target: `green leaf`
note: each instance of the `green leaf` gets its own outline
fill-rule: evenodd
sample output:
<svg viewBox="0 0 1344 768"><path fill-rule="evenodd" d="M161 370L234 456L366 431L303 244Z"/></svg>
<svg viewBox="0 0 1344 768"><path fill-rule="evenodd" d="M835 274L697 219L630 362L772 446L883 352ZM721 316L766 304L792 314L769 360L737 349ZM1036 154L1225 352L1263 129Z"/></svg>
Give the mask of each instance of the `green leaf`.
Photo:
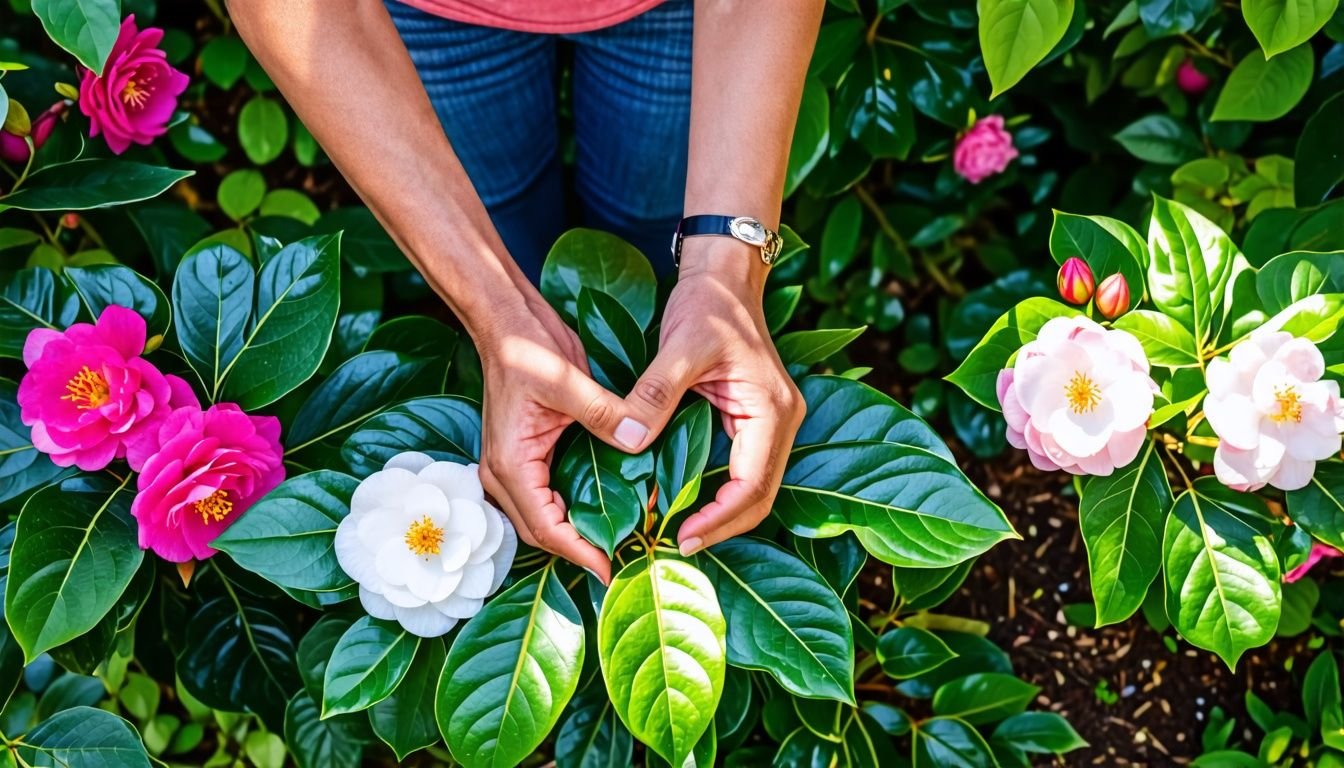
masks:
<svg viewBox="0 0 1344 768"><path fill-rule="evenodd" d="M1215 652L1232 668L1245 650L1264 644L1272 638L1279 620L1281 600L1280 565L1271 543L1268 511L1258 497L1229 490L1210 477L1201 477L1178 498L1167 521L1163 549L1167 615L1184 638L1196 646Z"/></svg>
<svg viewBox="0 0 1344 768"><path fill-rule="evenodd" d="M1344 181L1344 154L1334 151L1337 144L1336 133L1339 125L1344 124L1344 93L1339 93L1325 101L1305 125L1296 144L1294 171L1294 198L1297 206L1312 206L1325 201Z"/></svg>
<svg viewBox="0 0 1344 768"><path fill-rule="evenodd" d="M31 429L21 421L21 409L16 400L16 388L11 385L0 385L0 503L13 499L33 489L54 481L64 475L76 473L77 468L60 468L32 445ZM9 530L12 538L12 526Z"/></svg>
<svg viewBox="0 0 1344 768"><path fill-rule="evenodd" d="M415 376L425 368L429 361L387 351L362 352L344 362L312 392L294 417L285 441L288 445L287 452L293 453L326 439L339 436L392 405Z"/></svg>
<svg viewBox="0 0 1344 768"><path fill-rule="evenodd" d="M996 727L991 737L993 741L1003 743L1025 752L1040 754L1063 754L1089 746L1063 717L1053 712L1024 712L1007 718Z"/></svg>
<svg viewBox="0 0 1344 768"><path fill-rule="evenodd" d="M301 691L288 702L284 712L283 731L295 762L299 768L358 768L362 763L362 748L348 724L334 719L327 720L321 719L318 703L305 691Z"/></svg>
<svg viewBox="0 0 1344 768"><path fill-rule="evenodd" d="M1125 314L1114 323L1113 327L1129 332L1137 338L1151 364L1173 368L1195 367L1200 365L1201 357L1195 339L1190 330L1168 315L1150 310L1135 310Z"/></svg>
<svg viewBox="0 0 1344 768"><path fill-rule="evenodd" d="M1344 463L1330 461L1317 464L1315 473L1308 485L1301 489L1288 492L1286 498L1289 517L1298 525L1320 540L1338 549L1344 549Z"/></svg>
<svg viewBox="0 0 1344 768"><path fill-rule="evenodd" d="M709 456L711 431L710 408L708 401L701 400L676 414L665 428L655 448L655 478L658 488L657 508L663 516L674 515L690 506L698 494L702 475Z"/></svg>
<svg viewBox="0 0 1344 768"><path fill-rule="evenodd" d="M260 172L252 169L243 169L234 171L225 176L220 183L216 197L221 210L234 221L241 221L256 210L261 204L267 190L265 179Z"/></svg>
<svg viewBox="0 0 1344 768"><path fill-rule="evenodd" d="M0 282L0 356L22 359L22 350L28 334L35 328L61 329L76 321L80 303L75 295L63 295L52 272L44 268L30 268L16 271Z"/></svg>
<svg viewBox="0 0 1344 768"><path fill-rule="evenodd" d="M848 136L875 158L905 159L913 146L916 136L913 107L901 85L898 59L892 46L874 45L861 50L854 65L839 84L835 100L836 121L845 121L848 126Z"/></svg>
<svg viewBox="0 0 1344 768"><path fill-rule="evenodd" d="M1052 318L1077 316L1080 312L1055 300L1042 297L1034 297L1025 300L996 320L962 363L946 380L958 386L970 397L988 408L1000 410L996 386L998 375L1025 344L1035 339L1041 327Z"/></svg>
<svg viewBox="0 0 1344 768"><path fill-rule="evenodd" d="M1294 48L1306 42L1330 20L1339 6L1339 0L1242 0L1242 11L1247 24L1259 42L1267 58Z"/></svg>
<svg viewBox="0 0 1344 768"><path fill-rule="evenodd" d="M1138 0L1139 16L1149 37L1155 38L1178 34L1192 31L1213 15L1217 8L1216 0Z"/></svg>
<svg viewBox="0 0 1344 768"><path fill-rule="evenodd" d="M336 643L325 671L322 704L322 717L362 711L384 700L395 690L407 673L421 641L395 623L364 616L355 622Z"/></svg>
<svg viewBox="0 0 1344 768"><path fill-rule="evenodd" d="M347 629L355 622L356 616L334 613L323 616L307 631L299 643L295 659L302 679L304 689L316 700L321 700L326 668L331 659L332 651Z"/></svg>
<svg viewBox="0 0 1344 768"><path fill-rule="evenodd" d="M532 753L554 727L566 703L576 690L585 655L584 628L577 608L564 589L551 564L521 580L486 604L485 608L467 623L453 644L439 681L436 714L439 727L454 758L468 768L513 766Z"/></svg>
<svg viewBox="0 0 1344 768"><path fill-rule="evenodd" d="M1272 314L1279 312L1296 302L1318 293L1344 293L1344 272L1338 268L1344 258L1344 250L1325 253L1295 251L1277 256L1265 263L1256 275L1256 291L1266 311Z"/></svg>
<svg viewBox="0 0 1344 768"><path fill-rule="evenodd" d="M371 708L369 714L374 733L395 752L398 760L402 761L411 753L437 743L440 737L435 718L435 693L437 680L447 658L443 640L435 638L422 640L411 664L401 682L389 696Z"/></svg>
<svg viewBox="0 0 1344 768"><path fill-rule="evenodd" d="M105 766L119 768L150 768L150 760L140 737L130 723L110 712L87 706L76 706L56 713L23 736L15 752L26 764L35 767Z"/></svg>
<svg viewBox="0 0 1344 768"><path fill-rule="evenodd" d="M311 198L307 195L297 190L289 189L275 189L267 192L261 202L259 212L261 216L281 216L300 221L307 225L312 226L319 220L321 213Z"/></svg>
<svg viewBox="0 0 1344 768"><path fill-rule="evenodd" d="M883 633L879 638L877 653L883 669L888 675L900 679L917 676L930 671L955 658L956 654L939 638L926 630L909 626L902 626Z"/></svg>
<svg viewBox="0 0 1344 768"><path fill-rule="evenodd" d="M1261 325L1262 332L1282 331L1320 343L1334 335L1344 321L1344 293L1310 295L1293 303Z"/></svg>
<svg viewBox="0 0 1344 768"><path fill-rule="evenodd" d="M825 154L830 141L830 101L824 84L814 77L809 77L804 84L804 88L789 155L784 196L788 197L793 193Z"/></svg>
<svg viewBox="0 0 1344 768"><path fill-rule="evenodd" d="M177 337L186 359L209 390L216 389L227 368L242 349L253 302L255 278L251 262L239 251L224 245L215 245L189 255L179 263L172 289L173 314L177 319Z"/></svg>
<svg viewBox="0 0 1344 768"><path fill-rule="evenodd" d="M852 709L843 727L841 737L846 757L851 768L886 768L895 764L900 758L896 751L895 746L877 719L863 709Z"/></svg>
<svg viewBox="0 0 1344 768"><path fill-rule="evenodd" d="M411 269L411 264L374 216L370 210L360 205L334 209L323 214L312 230L319 234L334 234L340 231L343 248L342 259L360 272L384 272L405 271Z"/></svg>
<svg viewBox="0 0 1344 768"><path fill-rule="evenodd" d="M1062 40L1074 13L1074 0L978 0L980 46L992 86L992 100L1013 86L1050 52Z"/></svg>
<svg viewBox="0 0 1344 768"><path fill-rule="evenodd" d="M789 692L802 697L831 699L853 704L854 643L848 613L834 592L809 565L772 543L749 537L739 537L714 546L698 557L714 586L724 616L729 618L727 641L727 661L737 667L767 671Z"/></svg>
<svg viewBox="0 0 1344 768"><path fill-rule="evenodd" d="M323 592L346 589L353 583L337 562L334 547L335 532L341 520L348 514L350 500L358 483L354 478L329 470L319 470L288 479L256 503L212 542L212 546L228 554L242 567L283 588Z"/></svg>
<svg viewBox="0 0 1344 768"><path fill-rule="evenodd" d="M131 493L127 489L129 478L118 485L100 476L79 477L42 490L30 497L21 512L11 556L5 595L5 615L28 664L40 654L90 631L114 606L144 559L130 514Z"/></svg>
<svg viewBox="0 0 1344 768"><path fill-rule="evenodd" d="M957 717L971 724L984 724L994 722L1023 711L1040 691L1039 687L1025 682L1010 674L987 672L972 674L946 683L935 692L933 700L933 710L936 715Z"/></svg>
<svg viewBox="0 0 1344 768"><path fill-rule="evenodd" d="M412 399L388 409L365 422L347 439L342 449L342 456L355 476L363 478L381 469L395 455L408 451L422 452L439 461L451 461L464 464L477 462L480 454L481 418L478 404L468 399L454 396L443 396Z"/></svg>
<svg viewBox="0 0 1344 768"><path fill-rule="evenodd" d="M1114 135L1115 139L1132 155L1140 160L1163 165L1178 165L1204 155L1204 148L1199 138L1188 125L1166 114L1153 114L1138 119Z"/></svg>
<svg viewBox="0 0 1344 768"><path fill-rule="evenodd" d="M250 99L243 107L239 114L238 127L238 139L249 160L256 165L265 165L278 157L283 150L288 139L289 124L284 110L278 102L267 97L258 95Z"/></svg>
<svg viewBox="0 0 1344 768"><path fill-rule="evenodd" d="M10 208L29 211L76 211L108 207L145 200L158 196L179 181L193 175L193 171L183 171L118 159L83 159L47 166L31 174L19 190L6 196L0 196L0 211Z"/></svg>
<svg viewBox="0 0 1344 768"><path fill-rule="evenodd" d="M793 544L800 557L811 566L843 601L867 561L867 554L858 540L852 533L825 539L794 538Z"/></svg>
<svg viewBox="0 0 1344 768"><path fill-rule="evenodd" d="M710 727L724 686L726 624L710 581L689 562L650 553L624 567L613 581L603 602L598 623L598 646L602 672L614 707L633 735L674 766L682 766Z"/></svg>
<svg viewBox="0 0 1344 768"><path fill-rule="evenodd" d="M1155 442L1150 441L1134 461L1109 476L1088 478L1083 486L1079 506L1079 523L1087 553L1098 626L1119 622L1131 616L1143 602L1161 564L1163 521L1172 504L1172 493Z"/></svg>
<svg viewBox="0 0 1344 768"><path fill-rule="evenodd" d="M1187 328L1201 347L1214 338L1216 311L1220 303L1236 262L1242 255L1223 231L1199 213L1179 203L1155 196L1148 238L1151 261L1148 270L1148 287L1153 301L1157 308Z"/></svg>
<svg viewBox="0 0 1344 768"><path fill-rule="evenodd" d="M637 526L645 509L645 500L636 487L651 476L654 470L652 453L646 452L632 456L615 449L585 433L578 436L564 453L555 469L553 485L567 502L571 522L583 537L612 556L616 548Z"/></svg>
<svg viewBox="0 0 1344 768"><path fill-rule="evenodd" d="M207 706L231 712L249 711L258 714L273 730L281 727L288 697L302 686L295 665L295 646L284 623L272 613L253 604L242 604L229 596L214 599L204 605L187 623L183 654L177 658L177 672L184 689Z"/></svg>
<svg viewBox="0 0 1344 768"><path fill-rule="evenodd" d="M613 297L600 291L581 288L577 301L578 334L588 357L594 379L603 386L621 395L628 394L647 365L647 353L642 329L622 304Z"/></svg>
<svg viewBox="0 0 1344 768"><path fill-rule="evenodd" d="M63 273L70 281L92 317L97 319L107 307L113 305L133 309L146 320L148 337L160 336L167 333L171 320L171 313L168 301L157 285L127 266L119 265L97 265L86 267L66 267Z"/></svg>
<svg viewBox="0 0 1344 768"><path fill-rule="evenodd" d="M782 362L787 366L809 366L820 362L841 351L866 331L866 326L849 329L824 329L797 331L785 334L776 339L776 347Z"/></svg>
<svg viewBox="0 0 1344 768"><path fill-rule="evenodd" d="M1061 265L1070 257L1080 257L1090 266L1098 283L1107 276L1118 273L1124 276L1136 305L1143 292L1144 274L1150 258L1143 238L1125 222L1104 216L1083 216L1055 211L1049 240L1050 250L1056 263Z"/></svg>
<svg viewBox="0 0 1344 768"><path fill-rule="evenodd" d="M1234 68L1216 102L1210 121L1270 121L1284 116L1302 99L1311 83L1314 70L1314 59L1310 45L1301 45L1268 61L1260 50L1253 50Z"/></svg>
<svg viewBox="0 0 1344 768"><path fill-rule="evenodd" d="M862 233L863 210L858 198L847 194L831 210L827 216L823 230L818 254L820 259L820 279L825 282L833 281L853 260L857 254L860 237Z"/></svg>
<svg viewBox="0 0 1344 768"><path fill-rule="evenodd" d="M232 34L217 36L204 45L199 54L201 72L209 80L221 89L230 90L243 75L251 55L240 38Z"/></svg>
<svg viewBox="0 0 1344 768"><path fill-rule="evenodd" d="M1326 647L1312 662L1303 678L1302 689L1303 708L1312 731L1316 731L1326 722L1333 718L1337 722L1344 718L1344 712L1341 708L1341 684L1337 661L1333 651Z"/></svg>
<svg viewBox="0 0 1344 768"><path fill-rule="evenodd" d="M912 768L998 768L998 763L982 736L966 722L956 718L935 717L925 721L913 730L914 750Z"/></svg>
<svg viewBox="0 0 1344 768"><path fill-rule="evenodd" d="M556 768L626 768L632 765L633 738L621 721L601 685L594 685L571 700L567 715L560 725L554 751Z"/></svg>
<svg viewBox="0 0 1344 768"><path fill-rule="evenodd" d="M615 235L591 229L573 229L563 233L552 247L542 268L540 288L547 301L572 324L577 322L577 303L580 290L585 287L605 293L616 299L634 318L642 329L647 329L653 317L656 297L656 282L650 262L640 251Z"/></svg>
<svg viewBox="0 0 1344 768"><path fill-rule="evenodd" d="M96 75L101 75L105 64L118 38L121 25L120 0L32 0L32 11L39 18L45 31L52 40L74 56Z"/></svg>
<svg viewBox="0 0 1344 768"><path fill-rule="evenodd" d="M917 416L888 396L865 384L840 377L816 375L803 378L799 383L800 391L807 405L807 414L795 438L794 448L835 443L876 441L901 444L921 449L955 463L955 458L936 431Z"/></svg>
<svg viewBox="0 0 1344 768"><path fill-rule="evenodd" d="M240 349L224 368L214 386L212 400L232 400L245 410L254 410L274 402L307 380L317 369L327 349L335 323L339 298L339 236L316 236L292 243L264 263L259 273L256 295L256 313Z"/></svg>

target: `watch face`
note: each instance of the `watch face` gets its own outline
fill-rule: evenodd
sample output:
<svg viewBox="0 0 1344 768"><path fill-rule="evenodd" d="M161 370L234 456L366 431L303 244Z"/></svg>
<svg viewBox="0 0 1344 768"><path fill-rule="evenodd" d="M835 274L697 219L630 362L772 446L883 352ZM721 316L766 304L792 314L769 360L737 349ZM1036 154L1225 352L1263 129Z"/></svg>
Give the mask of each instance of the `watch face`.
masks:
<svg viewBox="0 0 1344 768"><path fill-rule="evenodd" d="M732 220L730 225L733 235L738 239L753 245L762 246L767 242L767 231L763 225L755 219L748 217L740 217Z"/></svg>

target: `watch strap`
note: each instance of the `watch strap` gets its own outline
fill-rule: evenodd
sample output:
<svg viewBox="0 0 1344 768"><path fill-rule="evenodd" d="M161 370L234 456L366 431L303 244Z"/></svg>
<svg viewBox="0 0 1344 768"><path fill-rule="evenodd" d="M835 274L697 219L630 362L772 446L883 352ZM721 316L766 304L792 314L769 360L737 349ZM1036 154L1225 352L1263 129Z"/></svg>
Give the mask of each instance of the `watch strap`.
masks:
<svg viewBox="0 0 1344 768"><path fill-rule="evenodd" d="M738 222L742 217L711 214L698 214L682 218L678 225L673 239L672 248L674 264L679 265L683 238L690 236L724 236L747 242L734 231L734 222ZM780 244L779 235L761 226L753 219L743 219L765 232L766 243L758 246L762 251L762 260L769 266L778 254Z"/></svg>

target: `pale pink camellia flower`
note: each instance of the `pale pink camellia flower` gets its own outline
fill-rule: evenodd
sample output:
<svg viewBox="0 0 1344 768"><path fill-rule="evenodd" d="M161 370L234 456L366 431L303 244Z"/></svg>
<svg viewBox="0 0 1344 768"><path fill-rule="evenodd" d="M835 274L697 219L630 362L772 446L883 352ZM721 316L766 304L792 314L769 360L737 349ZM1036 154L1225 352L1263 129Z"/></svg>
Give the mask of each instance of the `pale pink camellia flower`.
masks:
<svg viewBox="0 0 1344 768"><path fill-rule="evenodd" d="M1033 464L1041 470L1065 470L1073 474L1105 476L1133 461L1145 439L1157 387L1149 375L1150 365L1138 340L1126 331L1105 328L1083 316L1051 318L1041 329L1036 339L1021 347L1014 368L1001 370L996 389L1007 424L1007 439L1014 447L1026 450Z"/></svg>
<svg viewBox="0 0 1344 768"><path fill-rule="evenodd" d="M1268 484L1285 491L1303 488L1314 474L1316 463L1340 452L1344 413L1338 382L1321 380L1325 367L1321 353L1311 341L1283 332L1258 331L1232 349L1228 358L1211 360L1205 372L1209 393L1204 402L1204 413L1220 441L1214 457L1215 474L1221 482L1237 491L1254 491Z"/></svg>
<svg viewBox="0 0 1344 768"><path fill-rule="evenodd" d="M138 31L132 14L123 21L118 38L112 49L101 76L85 69L80 86L79 108L91 121L91 136L103 135L110 149L117 154L123 153L132 143L146 145L164 133L177 105L177 98L187 87L190 78L168 64L165 53L158 47L164 35L163 29L153 28Z"/></svg>
<svg viewBox="0 0 1344 768"><path fill-rule="evenodd" d="M989 177L1003 172L1011 161L1019 155L1013 144L1012 137L1004 128L1004 118L999 115L990 115L979 120L959 138L953 154L954 171L974 185Z"/></svg>
<svg viewBox="0 0 1344 768"><path fill-rule="evenodd" d="M140 356L146 344L146 321L136 312L116 305L105 308L94 324L76 323L64 331L42 328L29 332L22 355L29 370L19 384L18 399L23 423L31 427L33 445L60 466L76 466L89 472L102 469L115 459L124 457L137 472L155 447L158 424L176 407L197 405L198 400L184 379L163 373Z"/></svg>
<svg viewBox="0 0 1344 768"><path fill-rule="evenodd" d="M1333 547L1319 542L1315 542L1305 562L1284 575L1283 581L1287 583L1293 583L1304 577L1316 565L1324 559L1344 557L1344 553Z"/></svg>
<svg viewBox="0 0 1344 768"><path fill-rule="evenodd" d="M1176 82L1181 90L1190 95L1197 95L1203 93L1211 83L1211 78L1199 70L1188 57L1178 68L1176 75Z"/></svg>
<svg viewBox="0 0 1344 768"><path fill-rule="evenodd" d="M138 493L130 508L139 525L139 545L172 562L207 559L216 552L209 544L258 500L282 482L285 475L280 440L280 422L276 417L248 415L233 403L219 403L203 411L198 406L174 410L159 427L157 451L146 462L137 481Z"/></svg>
<svg viewBox="0 0 1344 768"><path fill-rule="evenodd" d="M34 150L41 148L55 128L58 120L67 108L67 103L63 100L57 102L32 121L27 138L31 138ZM27 163L29 157L29 147L25 137L6 130L0 130L0 160L15 164Z"/></svg>

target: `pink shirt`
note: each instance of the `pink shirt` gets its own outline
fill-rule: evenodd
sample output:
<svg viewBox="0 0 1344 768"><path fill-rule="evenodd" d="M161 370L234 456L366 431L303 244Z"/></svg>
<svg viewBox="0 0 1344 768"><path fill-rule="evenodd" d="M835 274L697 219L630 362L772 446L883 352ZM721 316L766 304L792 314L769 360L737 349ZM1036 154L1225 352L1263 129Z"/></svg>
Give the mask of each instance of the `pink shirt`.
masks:
<svg viewBox="0 0 1344 768"><path fill-rule="evenodd" d="M663 0L401 0L407 4L429 13L454 20L477 25L527 32L559 34L584 32L611 26L630 19L659 4Z"/></svg>

